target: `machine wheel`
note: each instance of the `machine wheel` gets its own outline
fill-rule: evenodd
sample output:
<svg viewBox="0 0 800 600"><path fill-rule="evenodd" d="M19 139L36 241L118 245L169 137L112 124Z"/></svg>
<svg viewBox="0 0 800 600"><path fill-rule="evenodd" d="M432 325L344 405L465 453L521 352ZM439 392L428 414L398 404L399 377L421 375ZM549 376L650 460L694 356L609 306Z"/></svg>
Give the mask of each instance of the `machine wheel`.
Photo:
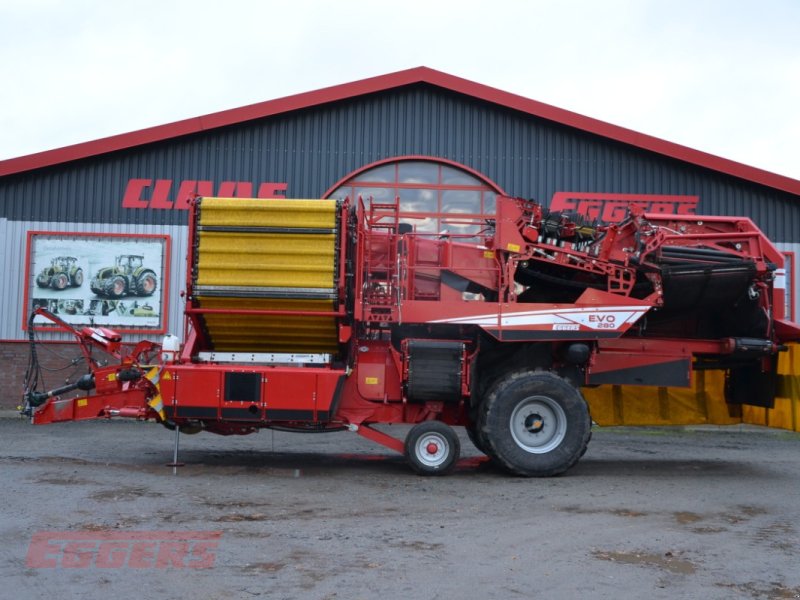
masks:
<svg viewBox="0 0 800 600"><path fill-rule="evenodd" d="M470 440L477 449L484 454L488 454L486 450L486 445L485 441L481 438L480 431L476 423L470 423L464 427Z"/></svg>
<svg viewBox="0 0 800 600"><path fill-rule="evenodd" d="M157 287L157 279L154 272L150 271L146 271L136 280L136 293L140 296L148 296L153 294Z"/></svg>
<svg viewBox="0 0 800 600"><path fill-rule="evenodd" d="M59 273L54 275L50 283L51 287L56 290L62 290L66 289L69 283L69 277L64 273Z"/></svg>
<svg viewBox="0 0 800 600"><path fill-rule="evenodd" d="M72 278L72 285L75 287L79 287L83 284L84 278L83 271L79 267L75 272Z"/></svg>
<svg viewBox="0 0 800 600"><path fill-rule="evenodd" d="M118 275L110 278L104 285L104 294L111 298L119 298L125 295L127 287L127 283L124 277Z"/></svg>
<svg viewBox="0 0 800 600"><path fill-rule="evenodd" d="M587 405L579 390L553 372L523 371L512 373L498 381L488 393L483 403L480 418L481 438L485 440L488 454L510 472L524 476L552 476L562 473L573 466L585 452L591 433L591 421Z"/></svg>
<svg viewBox="0 0 800 600"><path fill-rule="evenodd" d="M408 434L405 441L405 455L411 467L418 473L424 475L443 475L453 470L460 454L460 441L455 431L447 425L438 421L425 421L414 426Z"/></svg>

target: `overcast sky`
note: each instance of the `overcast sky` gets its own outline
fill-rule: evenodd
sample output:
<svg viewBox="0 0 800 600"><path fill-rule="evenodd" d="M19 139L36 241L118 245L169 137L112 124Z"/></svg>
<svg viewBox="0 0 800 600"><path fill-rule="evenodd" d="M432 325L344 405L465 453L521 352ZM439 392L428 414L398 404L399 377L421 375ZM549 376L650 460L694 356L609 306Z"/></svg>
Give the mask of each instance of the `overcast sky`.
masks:
<svg viewBox="0 0 800 600"><path fill-rule="evenodd" d="M181 1L0 0L0 160L422 65L800 180L800 0L562 0L354 1Z"/></svg>

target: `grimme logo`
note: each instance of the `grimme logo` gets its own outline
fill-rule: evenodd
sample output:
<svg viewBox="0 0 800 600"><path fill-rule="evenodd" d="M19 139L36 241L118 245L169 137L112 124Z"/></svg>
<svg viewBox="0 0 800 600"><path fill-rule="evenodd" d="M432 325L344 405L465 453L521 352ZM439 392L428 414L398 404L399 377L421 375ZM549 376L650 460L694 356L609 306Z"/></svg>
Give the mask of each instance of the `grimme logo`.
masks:
<svg viewBox="0 0 800 600"><path fill-rule="evenodd" d="M252 198L284 198L288 185L287 183L263 182L255 189L252 182L234 181L224 181L215 186L214 181L202 180L182 180L173 193L173 179L129 179L122 201L122 208L141 209L167 209L188 210L189 206L188 200L195 195L204 196ZM257 195L252 195L255 190Z"/></svg>
<svg viewBox="0 0 800 600"><path fill-rule="evenodd" d="M682 215L696 214L699 196L665 195L596 193L573 192L556 192L551 200L550 209L554 211L573 211L590 218L612 223L618 222L624 219L630 205L641 207L645 212Z"/></svg>
<svg viewBox="0 0 800 600"><path fill-rule="evenodd" d="M74 569L97 568L122 568L145 569L185 568L198 569L211 568L214 564L221 531L138 531L134 532L100 531L71 531L67 532L40 532L33 535L29 548L26 563L28 568L70 568Z"/></svg>

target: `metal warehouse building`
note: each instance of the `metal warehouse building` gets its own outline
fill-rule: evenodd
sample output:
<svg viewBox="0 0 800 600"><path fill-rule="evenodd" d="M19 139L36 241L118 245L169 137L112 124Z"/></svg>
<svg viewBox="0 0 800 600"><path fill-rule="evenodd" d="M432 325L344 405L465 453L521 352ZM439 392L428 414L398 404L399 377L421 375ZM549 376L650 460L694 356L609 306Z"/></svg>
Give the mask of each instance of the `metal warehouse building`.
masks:
<svg viewBox="0 0 800 600"><path fill-rule="evenodd" d="M421 67L0 162L0 228L3 276L0 280L0 351L7 365L0 400L6 407L18 404L27 354L25 323L32 306L47 306L72 324L102 324L127 333L130 340L182 333L182 290L186 280L187 199L195 194L234 197L340 198L361 195L384 199L399 197L401 215L419 231L464 231L446 218L453 214L492 214L496 194L532 198L552 208L574 210L605 220L619 219L632 201L653 212L750 216L787 257L787 312L794 318L797 299L795 255L800 247L800 182L426 68ZM714 390L702 381L688 394L655 389L634 412L622 408L626 390L604 390L591 400L594 415L608 414L607 422L735 422L736 418L714 412ZM753 408L743 419L798 429L793 350L783 360L785 406L782 413ZM116 290L111 266L118 271L152 271L151 288L132 296ZM64 333L41 330L39 338L66 341Z"/></svg>

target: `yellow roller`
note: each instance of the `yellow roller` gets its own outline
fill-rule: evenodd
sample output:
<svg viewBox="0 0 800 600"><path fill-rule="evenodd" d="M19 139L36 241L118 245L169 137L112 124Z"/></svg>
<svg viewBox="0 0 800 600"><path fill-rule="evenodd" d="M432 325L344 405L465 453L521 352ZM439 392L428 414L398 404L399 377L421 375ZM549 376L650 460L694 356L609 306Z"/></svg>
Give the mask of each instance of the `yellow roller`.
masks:
<svg viewBox="0 0 800 600"><path fill-rule="evenodd" d="M323 228L332 229L336 227L337 205L336 200L298 199L274 199L202 198L201 203L199 226L239 226L297 228Z"/></svg>
<svg viewBox="0 0 800 600"><path fill-rule="evenodd" d="M230 352L244 351L259 352L335 353L338 347L335 317L307 315L263 315L205 314L205 321L216 350ZM334 309L333 302L328 300L308 300L284 299L201 297L198 304L203 308L227 309L299 311L308 312L329 312Z"/></svg>
<svg viewBox="0 0 800 600"><path fill-rule="evenodd" d="M199 252L196 285L325 288L334 288L335 240L334 234L266 233L257 234L232 232L200 231L199 236Z"/></svg>

